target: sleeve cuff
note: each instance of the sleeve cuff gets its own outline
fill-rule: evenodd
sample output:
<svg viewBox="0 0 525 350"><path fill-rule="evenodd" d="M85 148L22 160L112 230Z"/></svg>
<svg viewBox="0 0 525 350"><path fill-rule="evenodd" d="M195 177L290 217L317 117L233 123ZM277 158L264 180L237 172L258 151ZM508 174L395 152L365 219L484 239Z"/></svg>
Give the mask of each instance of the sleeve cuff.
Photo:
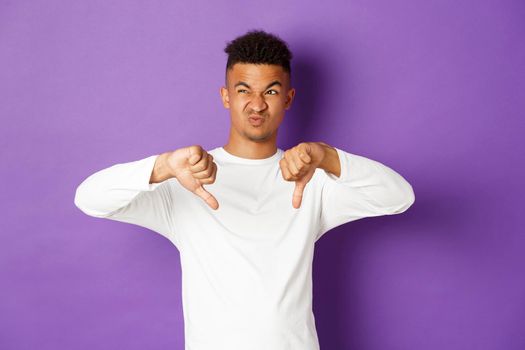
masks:
<svg viewBox="0 0 525 350"><path fill-rule="evenodd" d="M141 186L140 190L145 191L153 191L163 183L149 183L154 167L157 158L158 158L159 154L155 154L157 155L152 155L139 161L138 160L139 164L137 164L139 170L136 175L137 177L137 183Z"/></svg>

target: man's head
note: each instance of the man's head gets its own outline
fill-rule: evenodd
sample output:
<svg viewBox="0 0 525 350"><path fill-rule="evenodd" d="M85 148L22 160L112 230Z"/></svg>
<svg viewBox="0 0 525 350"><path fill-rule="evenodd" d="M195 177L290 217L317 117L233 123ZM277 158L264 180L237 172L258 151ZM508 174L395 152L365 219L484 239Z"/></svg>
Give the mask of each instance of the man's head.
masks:
<svg viewBox="0 0 525 350"><path fill-rule="evenodd" d="M260 30L253 30L229 42L224 50L228 55L225 84L220 90L223 105L230 110L231 122L230 138L242 138L257 142L275 142L278 128L284 117L285 111L290 108L296 90L291 87L291 71L290 62L292 55L285 42L276 36ZM249 118L253 116L263 118L258 121Z"/></svg>

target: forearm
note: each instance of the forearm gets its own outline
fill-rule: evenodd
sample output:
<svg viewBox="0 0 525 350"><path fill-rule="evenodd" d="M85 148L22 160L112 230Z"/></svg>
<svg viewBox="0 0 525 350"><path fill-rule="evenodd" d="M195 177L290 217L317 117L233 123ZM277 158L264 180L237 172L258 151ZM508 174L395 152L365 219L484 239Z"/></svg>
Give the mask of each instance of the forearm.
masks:
<svg viewBox="0 0 525 350"><path fill-rule="evenodd" d="M414 201L414 193L411 185L398 173L391 168L377 161L358 155L347 152L340 149L336 149L340 162L340 174L335 178L337 174L331 175L333 182L327 182L333 185L337 183L337 194L332 194L332 199L334 203L338 203L337 197L343 203L347 203L347 200L354 201L346 197L354 197L356 201L361 197L362 203L366 203L367 210L373 209L376 214L384 215L401 212L410 206ZM329 155L325 161L330 164ZM343 208L347 206L340 204ZM326 168L328 173L330 168ZM364 210L363 206L360 210Z"/></svg>
<svg viewBox="0 0 525 350"><path fill-rule="evenodd" d="M157 158L150 178L149 183L159 183L171 178L175 176L172 173L170 168L167 163L167 159L172 152L167 152L160 154Z"/></svg>
<svg viewBox="0 0 525 350"><path fill-rule="evenodd" d="M74 201L77 207L89 215L100 217L104 217L113 212L127 205L141 192L154 190L161 184L156 184L148 183L153 171L154 165L160 155L154 155L135 161L124 163L119 163L107 168L97 171L86 178L82 182L76 189Z"/></svg>

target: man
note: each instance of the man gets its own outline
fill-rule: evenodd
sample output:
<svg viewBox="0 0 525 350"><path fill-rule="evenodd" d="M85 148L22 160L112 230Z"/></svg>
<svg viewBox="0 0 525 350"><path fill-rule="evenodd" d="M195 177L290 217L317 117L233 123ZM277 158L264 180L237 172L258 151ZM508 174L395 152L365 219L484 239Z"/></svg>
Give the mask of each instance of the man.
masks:
<svg viewBox="0 0 525 350"><path fill-rule="evenodd" d="M319 349L312 306L312 265L315 242L327 231L342 224L362 218L402 213L412 205L415 199L412 187L401 175L379 162L341 150L322 142L303 142L285 151L276 147L278 128L292 103L296 91L291 86L290 52L285 42L273 34L253 30L227 44L225 51L228 55L225 86L220 89L223 105L230 110L231 124L227 145L207 151L196 144L132 162L117 164L92 174L80 184L76 191L75 205L88 215L135 224L149 228L165 236L179 249L182 269L182 291L186 350L310 350Z"/></svg>

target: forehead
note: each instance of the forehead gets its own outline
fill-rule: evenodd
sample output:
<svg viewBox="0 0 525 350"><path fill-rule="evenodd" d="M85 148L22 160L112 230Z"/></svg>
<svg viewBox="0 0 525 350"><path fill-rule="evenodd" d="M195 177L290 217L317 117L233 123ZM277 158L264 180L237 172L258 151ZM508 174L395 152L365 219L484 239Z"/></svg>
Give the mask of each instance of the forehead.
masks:
<svg viewBox="0 0 525 350"><path fill-rule="evenodd" d="M263 88L270 82L277 80L281 82L284 85L288 83L288 73L279 65L260 64L240 63L235 63L231 69L227 71L227 75L228 85L235 84L241 81L247 83L251 86L256 88L260 87Z"/></svg>

